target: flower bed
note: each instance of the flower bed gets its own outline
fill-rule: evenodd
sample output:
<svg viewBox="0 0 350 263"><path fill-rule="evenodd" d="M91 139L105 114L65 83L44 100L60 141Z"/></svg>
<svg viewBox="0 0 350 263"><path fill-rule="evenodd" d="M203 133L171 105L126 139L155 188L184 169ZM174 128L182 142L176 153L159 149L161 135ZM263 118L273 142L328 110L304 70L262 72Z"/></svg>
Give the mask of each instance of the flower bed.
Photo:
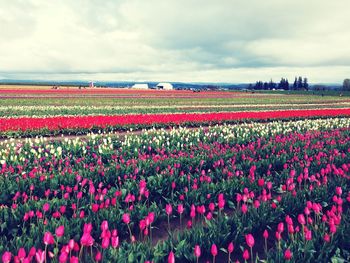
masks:
<svg viewBox="0 0 350 263"><path fill-rule="evenodd" d="M199 259L221 262L264 259L268 262L314 262L350 259L349 242L350 213L348 208L350 200L350 119L337 119L312 120L217 126L207 130L174 129L170 132L160 131L127 136L122 140L92 135L86 140L68 140L50 142L43 139L20 141L10 140L0 143L0 252L3 262L91 262L95 261L114 262L194 262Z"/></svg>

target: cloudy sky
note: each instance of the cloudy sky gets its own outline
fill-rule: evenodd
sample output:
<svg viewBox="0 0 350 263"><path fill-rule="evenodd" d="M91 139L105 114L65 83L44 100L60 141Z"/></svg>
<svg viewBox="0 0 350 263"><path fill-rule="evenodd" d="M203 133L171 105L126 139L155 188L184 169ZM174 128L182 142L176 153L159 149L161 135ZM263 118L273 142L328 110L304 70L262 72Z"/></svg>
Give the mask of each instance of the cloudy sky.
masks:
<svg viewBox="0 0 350 263"><path fill-rule="evenodd" d="M266 80L273 79L277 82L282 76L293 80L296 75L307 76L311 82L341 83L344 78L350 77L350 0L344 0L216 0L56 0L0 0L0 78L23 79L82 80L177 81L200 82L252 82L259 79Z"/></svg>

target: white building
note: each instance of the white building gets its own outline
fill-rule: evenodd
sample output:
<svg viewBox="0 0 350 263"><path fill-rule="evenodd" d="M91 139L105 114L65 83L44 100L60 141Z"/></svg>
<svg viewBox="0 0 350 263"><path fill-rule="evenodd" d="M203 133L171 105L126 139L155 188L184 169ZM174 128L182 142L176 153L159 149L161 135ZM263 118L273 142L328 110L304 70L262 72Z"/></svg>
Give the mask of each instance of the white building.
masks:
<svg viewBox="0 0 350 263"><path fill-rule="evenodd" d="M148 84L145 84L137 83L135 84L130 88L135 89L148 89Z"/></svg>
<svg viewBox="0 0 350 263"><path fill-rule="evenodd" d="M173 89L173 85L170 83L160 83L156 85L157 90L158 89L167 90L171 90Z"/></svg>

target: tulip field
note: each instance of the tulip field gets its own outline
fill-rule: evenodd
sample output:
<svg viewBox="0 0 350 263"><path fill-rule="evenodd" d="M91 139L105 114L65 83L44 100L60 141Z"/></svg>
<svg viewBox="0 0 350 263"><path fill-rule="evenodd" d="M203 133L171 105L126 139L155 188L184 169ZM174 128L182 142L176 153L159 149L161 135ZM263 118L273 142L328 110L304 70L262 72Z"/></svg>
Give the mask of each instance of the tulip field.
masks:
<svg viewBox="0 0 350 263"><path fill-rule="evenodd" d="M10 89L0 89L0 95L3 99L0 112L0 256L3 263L92 262L272 262L350 262L350 111L348 98L331 96L326 98L310 95L251 94L242 92L140 91L59 90L31 89L16 93ZM59 134L58 138L44 137ZM122 134L117 133L123 130L129 131Z"/></svg>

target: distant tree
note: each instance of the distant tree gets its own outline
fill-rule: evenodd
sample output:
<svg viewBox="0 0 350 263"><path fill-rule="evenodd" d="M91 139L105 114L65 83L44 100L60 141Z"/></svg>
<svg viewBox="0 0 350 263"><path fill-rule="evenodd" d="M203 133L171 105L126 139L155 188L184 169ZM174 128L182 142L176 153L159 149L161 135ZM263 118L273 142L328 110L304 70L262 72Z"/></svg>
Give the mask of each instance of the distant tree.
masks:
<svg viewBox="0 0 350 263"><path fill-rule="evenodd" d="M268 89L272 90L276 89L277 86L276 83L273 82L271 78L270 81L268 85Z"/></svg>
<svg viewBox="0 0 350 263"><path fill-rule="evenodd" d="M268 90L269 88L269 84L266 82L264 82L263 87L264 90Z"/></svg>
<svg viewBox="0 0 350 263"><path fill-rule="evenodd" d="M303 89L303 80L301 76L298 77L297 85L297 89L299 90Z"/></svg>
<svg viewBox="0 0 350 263"><path fill-rule="evenodd" d="M303 88L306 90L310 89L309 88L308 79L306 78L304 78L303 83Z"/></svg>
<svg viewBox="0 0 350 263"><path fill-rule="evenodd" d="M350 79L344 79L343 84L343 89L346 90L350 90Z"/></svg>
<svg viewBox="0 0 350 263"><path fill-rule="evenodd" d="M281 78L281 79L278 85L278 89L290 90L289 89L289 84L287 79Z"/></svg>
<svg viewBox="0 0 350 263"><path fill-rule="evenodd" d="M298 88L298 81L296 76L295 79L295 80L293 84L293 90L297 90Z"/></svg>

